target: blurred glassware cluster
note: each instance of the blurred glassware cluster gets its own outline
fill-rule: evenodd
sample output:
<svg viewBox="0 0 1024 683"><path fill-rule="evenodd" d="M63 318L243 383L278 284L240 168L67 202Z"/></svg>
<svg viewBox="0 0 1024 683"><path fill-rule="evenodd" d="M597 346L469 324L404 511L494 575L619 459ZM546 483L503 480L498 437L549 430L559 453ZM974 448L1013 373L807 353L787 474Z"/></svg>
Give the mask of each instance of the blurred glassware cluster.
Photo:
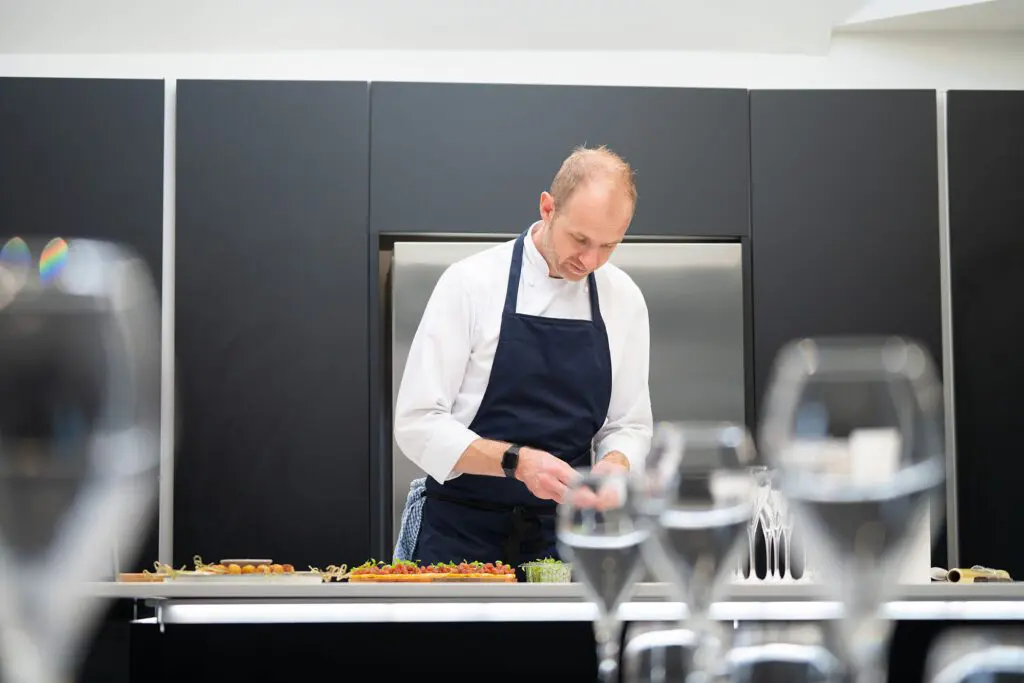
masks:
<svg viewBox="0 0 1024 683"><path fill-rule="evenodd" d="M632 474L584 474L559 507L558 531L561 553L573 566L600 614L596 624L600 680L640 682L756 680L885 682L892 622L884 616L884 604L897 594L908 552L924 533L933 538L941 520L932 507L944 493L945 457L942 387L931 357L923 346L904 338L801 338L784 347L778 355L763 406L756 441L744 425L731 423L665 422L658 424L643 470ZM799 582L816 585L842 606L841 617L797 624L744 624L743 629L715 618L713 607L738 583L776 583ZM681 608L678 624L641 629L622 640L618 609L645 574L670 585Z"/></svg>
<svg viewBox="0 0 1024 683"><path fill-rule="evenodd" d="M734 580L741 583L752 582L756 583L798 581L810 582L812 574L806 564L806 554L798 533L797 517L787 503L784 493L778 488L776 472L763 465L750 467L750 475L754 481L755 490L752 513L746 528L747 546L739 553Z"/></svg>

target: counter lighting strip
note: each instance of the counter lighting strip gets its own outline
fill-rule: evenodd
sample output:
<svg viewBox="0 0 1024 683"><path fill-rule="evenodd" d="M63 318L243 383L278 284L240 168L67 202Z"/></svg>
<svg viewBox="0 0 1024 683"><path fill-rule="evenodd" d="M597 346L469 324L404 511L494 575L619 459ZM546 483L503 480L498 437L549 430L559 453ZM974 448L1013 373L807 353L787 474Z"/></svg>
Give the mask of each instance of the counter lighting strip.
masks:
<svg viewBox="0 0 1024 683"><path fill-rule="evenodd" d="M373 603L265 602L226 601L222 602L170 601L158 601L159 621L169 624L289 623L515 622L544 621L593 621L598 615L593 604L577 602L377 602ZM1017 601L898 601L887 604L884 612L887 617L896 620L1024 620L1024 603ZM798 621L835 619L841 615L841 606L834 602L778 602L717 603L712 609L712 617L722 621ZM632 602L621 605L620 617L627 621L677 621L687 613L680 603L664 602Z"/></svg>

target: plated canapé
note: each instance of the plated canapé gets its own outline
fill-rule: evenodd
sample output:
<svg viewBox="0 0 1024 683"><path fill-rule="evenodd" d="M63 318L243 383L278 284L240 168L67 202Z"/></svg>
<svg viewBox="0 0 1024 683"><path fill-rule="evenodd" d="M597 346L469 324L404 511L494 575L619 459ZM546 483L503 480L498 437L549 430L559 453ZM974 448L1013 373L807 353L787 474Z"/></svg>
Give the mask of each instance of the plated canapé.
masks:
<svg viewBox="0 0 1024 683"><path fill-rule="evenodd" d="M517 582L514 568L501 562L489 563L477 562L443 563L424 565L409 561L398 561L391 563L371 560L349 571L347 578L349 582L398 582L413 583L466 581L471 582Z"/></svg>

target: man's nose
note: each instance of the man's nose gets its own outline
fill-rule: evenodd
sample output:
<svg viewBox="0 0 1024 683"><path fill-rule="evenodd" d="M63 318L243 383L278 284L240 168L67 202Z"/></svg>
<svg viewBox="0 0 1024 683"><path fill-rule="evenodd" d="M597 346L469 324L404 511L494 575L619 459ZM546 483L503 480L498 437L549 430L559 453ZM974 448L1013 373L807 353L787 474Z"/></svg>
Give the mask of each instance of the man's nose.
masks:
<svg viewBox="0 0 1024 683"><path fill-rule="evenodd" d="M586 269L591 270L596 268L599 260L599 254L597 249L592 248L584 250L580 259Z"/></svg>

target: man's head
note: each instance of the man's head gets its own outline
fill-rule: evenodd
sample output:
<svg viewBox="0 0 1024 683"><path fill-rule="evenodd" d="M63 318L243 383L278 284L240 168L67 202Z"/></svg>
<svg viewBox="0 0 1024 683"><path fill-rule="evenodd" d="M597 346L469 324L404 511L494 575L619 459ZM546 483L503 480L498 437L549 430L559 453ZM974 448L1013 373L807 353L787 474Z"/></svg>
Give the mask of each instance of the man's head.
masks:
<svg viewBox="0 0 1024 683"><path fill-rule="evenodd" d="M625 235L633 216L637 196L633 168L616 154L604 146L593 149L582 147L576 149L562 164L553 181L549 192L543 192L540 199L540 212L542 221L541 250L553 274L577 282L604 264Z"/></svg>

